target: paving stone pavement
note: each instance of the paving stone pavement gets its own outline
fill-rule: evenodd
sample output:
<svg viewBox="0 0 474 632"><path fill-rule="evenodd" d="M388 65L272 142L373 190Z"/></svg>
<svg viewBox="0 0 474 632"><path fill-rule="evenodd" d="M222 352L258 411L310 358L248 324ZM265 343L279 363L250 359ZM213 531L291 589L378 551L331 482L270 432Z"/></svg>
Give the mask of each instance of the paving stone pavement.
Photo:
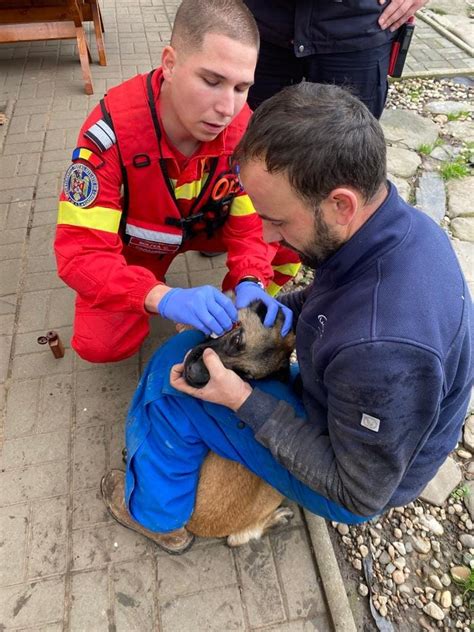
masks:
<svg viewBox="0 0 474 632"><path fill-rule="evenodd" d="M428 77L439 76L468 75L474 73L474 60L472 52L468 52L468 47L462 48L454 42L447 30L440 28L444 32L444 36L432 26L436 24L430 12L424 11L418 15L413 38L409 50L403 74L403 78L430 76ZM456 40L462 45L462 41Z"/></svg>
<svg viewBox="0 0 474 632"><path fill-rule="evenodd" d="M81 122L109 87L159 64L161 48L168 40L177 2L173 0L102 0L108 66L92 65L95 95L85 96L79 63L72 42L37 42L0 46L0 111L6 112L7 124L0 127L0 513L0 631L140 631L187 632L245 630L300 632L356 629L345 609L345 596L324 525L298 510L291 526L243 548L231 551L219 541L200 540L186 556L174 559L156 550L150 542L114 523L106 513L98 493L99 478L111 467L121 467L124 415L143 365L153 350L174 331L170 324L156 318L151 335L138 357L114 365L94 366L76 358L69 346L73 309L73 293L57 278L51 245L56 221L57 194ZM224 256L209 259L192 252L178 258L167 276L169 284L183 287L220 282L225 270ZM464 73L464 60L440 37L421 27L431 50L436 48L454 70ZM36 338L52 328L58 331L66 345L66 357L56 361L49 350L37 344ZM415 54L409 60L409 72L425 72L438 68L437 59ZM97 62L93 39L89 31L93 59Z"/></svg>

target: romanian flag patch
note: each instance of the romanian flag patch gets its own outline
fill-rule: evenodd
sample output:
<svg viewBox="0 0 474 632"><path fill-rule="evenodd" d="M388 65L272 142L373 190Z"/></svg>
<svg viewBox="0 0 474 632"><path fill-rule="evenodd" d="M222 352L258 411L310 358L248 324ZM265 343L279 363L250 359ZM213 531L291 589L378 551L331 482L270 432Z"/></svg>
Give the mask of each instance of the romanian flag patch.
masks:
<svg viewBox="0 0 474 632"><path fill-rule="evenodd" d="M72 161L82 160L89 163L91 165L96 169L100 168L104 164L104 160L90 149L82 147L79 147L73 150L72 157Z"/></svg>

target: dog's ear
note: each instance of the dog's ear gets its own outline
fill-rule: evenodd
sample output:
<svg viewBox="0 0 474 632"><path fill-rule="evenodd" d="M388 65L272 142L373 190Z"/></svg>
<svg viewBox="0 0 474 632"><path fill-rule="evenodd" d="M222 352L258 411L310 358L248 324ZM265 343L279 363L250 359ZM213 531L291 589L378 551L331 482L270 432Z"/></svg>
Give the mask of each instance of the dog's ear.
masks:
<svg viewBox="0 0 474 632"><path fill-rule="evenodd" d="M283 325L285 321L285 316L283 311L281 307L279 307L277 315L275 322L275 326L279 326L281 328Z"/></svg>
<svg viewBox="0 0 474 632"><path fill-rule="evenodd" d="M263 323L267 312L267 308L263 301L259 300L254 300L256 301L251 302L248 307L257 314L263 325Z"/></svg>
<svg viewBox="0 0 474 632"><path fill-rule="evenodd" d="M250 303L249 308L253 310L258 316L262 323L263 324L267 312L267 308L265 304L261 300L257 300ZM283 327L284 322L284 316L283 309L279 308L275 322L275 326Z"/></svg>

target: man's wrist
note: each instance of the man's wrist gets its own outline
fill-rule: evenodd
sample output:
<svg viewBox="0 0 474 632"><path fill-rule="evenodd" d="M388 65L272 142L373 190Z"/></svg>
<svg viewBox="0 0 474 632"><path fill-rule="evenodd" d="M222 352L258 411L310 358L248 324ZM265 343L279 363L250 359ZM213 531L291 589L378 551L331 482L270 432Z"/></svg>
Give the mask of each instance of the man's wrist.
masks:
<svg viewBox="0 0 474 632"><path fill-rule="evenodd" d="M156 284L149 292L145 298L145 309L150 313L158 313L158 306L161 300L167 292L173 289L164 284Z"/></svg>
<svg viewBox="0 0 474 632"><path fill-rule="evenodd" d="M248 383L244 382L241 390L232 403L230 407L235 413L245 402L252 393L253 389Z"/></svg>
<svg viewBox="0 0 474 632"><path fill-rule="evenodd" d="M252 282L256 284L263 289L265 289L264 286L263 282L258 278L254 276L245 276L239 280L239 283L246 282Z"/></svg>

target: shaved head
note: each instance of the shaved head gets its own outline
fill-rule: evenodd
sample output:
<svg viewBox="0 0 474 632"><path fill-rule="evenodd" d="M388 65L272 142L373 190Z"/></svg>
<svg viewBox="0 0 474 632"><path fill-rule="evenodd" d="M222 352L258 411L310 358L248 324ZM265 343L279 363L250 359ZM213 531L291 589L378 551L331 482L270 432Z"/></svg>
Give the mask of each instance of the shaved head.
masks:
<svg viewBox="0 0 474 632"><path fill-rule="evenodd" d="M255 47L258 51L259 45L259 35L256 23L250 11L241 0L183 0L177 11L171 37L171 46L180 52L185 54L200 50L205 36L210 33L226 36L243 44Z"/></svg>

